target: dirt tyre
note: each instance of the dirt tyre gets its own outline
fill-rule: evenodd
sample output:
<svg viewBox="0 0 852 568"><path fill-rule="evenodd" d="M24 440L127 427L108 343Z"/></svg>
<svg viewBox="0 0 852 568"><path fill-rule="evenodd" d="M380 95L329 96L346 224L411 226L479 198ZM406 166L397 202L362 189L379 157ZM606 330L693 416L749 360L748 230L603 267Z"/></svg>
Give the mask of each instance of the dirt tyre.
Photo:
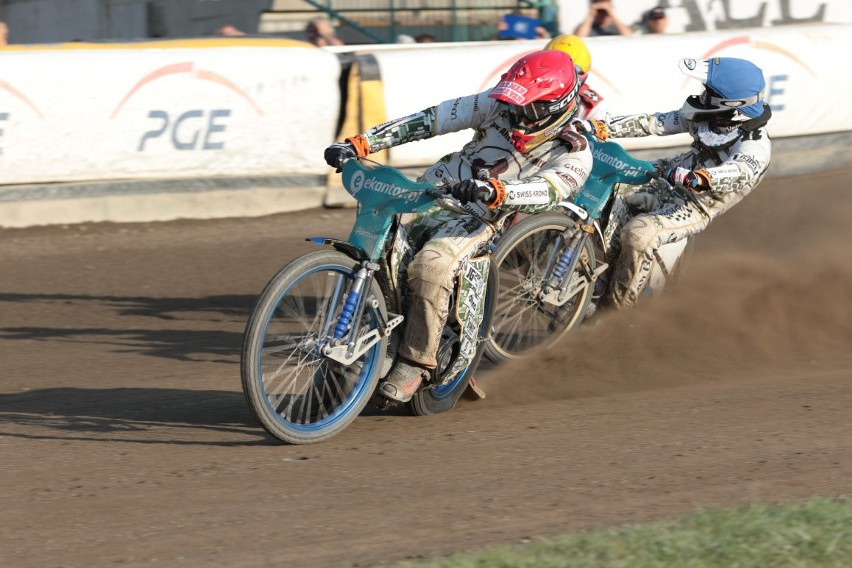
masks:
<svg viewBox="0 0 852 568"><path fill-rule="evenodd" d="M486 341L481 341L473 358L470 365L456 374L454 378L446 384L420 390L408 403L412 413L418 416L423 416L439 414L452 410L461 396L467 388L480 362L484 352ZM494 304L498 285L495 266L492 261L487 282L487 287L483 320L480 329L480 336L484 338L491 325Z"/></svg>
<svg viewBox="0 0 852 568"><path fill-rule="evenodd" d="M303 444L321 442L341 432L360 414L375 389L387 347L386 338L376 343L351 364L346 365L321 355L319 349L324 339L334 330L357 267L357 261L338 251L318 251L294 260L273 277L260 295L246 326L241 357L241 374L243 391L253 415L269 434L286 443ZM386 314L385 302L378 284L374 281L369 292L370 298L362 318L362 328L365 333L378 326L379 314Z"/></svg>
<svg viewBox="0 0 852 568"><path fill-rule="evenodd" d="M578 282L585 281L563 305L559 306L542 302L536 294L542 283L547 261L560 233L574 226L574 221L562 215L539 215L526 218L514 226L498 241L493 260L498 276L498 291L489 341L485 343L485 356L494 363L498 364L524 356L530 349L552 345L582 322L592 298L593 287L583 268L584 263L594 270L595 258L591 239L586 239L572 277Z"/></svg>

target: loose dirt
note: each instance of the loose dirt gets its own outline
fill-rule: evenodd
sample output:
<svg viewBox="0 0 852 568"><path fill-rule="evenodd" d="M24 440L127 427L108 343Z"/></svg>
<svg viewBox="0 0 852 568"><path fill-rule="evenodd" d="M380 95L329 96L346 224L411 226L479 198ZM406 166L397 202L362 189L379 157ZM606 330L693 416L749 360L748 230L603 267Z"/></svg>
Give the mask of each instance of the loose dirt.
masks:
<svg viewBox="0 0 852 568"><path fill-rule="evenodd" d="M701 234L678 287L630 311L605 314L552 349L501 368L483 368L476 376L489 395L438 417L417 418L402 412L366 412L345 433L321 445L293 447L274 442L253 422L239 388L239 353L243 328L256 294L283 263L315 247L302 239L315 234L346 236L352 210L319 210L259 218L127 225L99 224L0 231L0 486L0 565L12 567L187 566L369 566L621 524L671 518L702 508L852 494L852 222L851 170L815 175L766 180L753 194Z"/></svg>

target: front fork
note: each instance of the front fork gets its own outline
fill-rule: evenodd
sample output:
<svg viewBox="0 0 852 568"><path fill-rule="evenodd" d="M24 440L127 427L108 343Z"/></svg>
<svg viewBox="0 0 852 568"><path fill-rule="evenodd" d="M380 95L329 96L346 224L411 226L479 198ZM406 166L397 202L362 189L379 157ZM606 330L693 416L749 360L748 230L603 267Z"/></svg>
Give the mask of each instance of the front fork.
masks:
<svg viewBox="0 0 852 568"><path fill-rule="evenodd" d="M592 286L598 276L606 267L605 265L599 270L592 271L586 259L582 259L581 252L586 242L595 231L594 224L577 223L575 227L567 229L558 236L558 241L554 246L551 252L546 265L541 292L541 300L550 304L561 305L568 301L574 294L569 285L578 262L583 262L585 272Z"/></svg>
<svg viewBox="0 0 852 568"><path fill-rule="evenodd" d="M376 298L369 295L375 273L380 268L378 264L364 260L357 271L348 292L339 316L335 319L336 308L341 299L346 288L343 276L337 283L327 318L324 324L322 338L318 347L319 354L346 365L350 365L381 340L390 335L391 331L403 321L403 316L395 315L389 319L378 308L379 304ZM362 318L368 303L374 309L378 319L377 326L366 333L361 333Z"/></svg>

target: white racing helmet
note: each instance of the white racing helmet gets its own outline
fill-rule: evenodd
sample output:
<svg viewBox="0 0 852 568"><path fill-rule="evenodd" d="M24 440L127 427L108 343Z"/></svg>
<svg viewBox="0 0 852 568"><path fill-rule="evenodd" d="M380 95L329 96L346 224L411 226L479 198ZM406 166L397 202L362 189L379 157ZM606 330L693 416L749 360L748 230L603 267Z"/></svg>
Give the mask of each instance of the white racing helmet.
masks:
<svg viewBox="0 0 852 568"><path fill-rule="evenodd" d="M733 58L716 57L708 60L690 59L680 59L679 68L685 74L700 81L704 88L700 94L688 97L681 109L681 115L694 122L692 134L702 145L714 148L728 146L746 133L764 126L771 116L771 110L764 100L766 85L761 69L749 61Z"/></svg>

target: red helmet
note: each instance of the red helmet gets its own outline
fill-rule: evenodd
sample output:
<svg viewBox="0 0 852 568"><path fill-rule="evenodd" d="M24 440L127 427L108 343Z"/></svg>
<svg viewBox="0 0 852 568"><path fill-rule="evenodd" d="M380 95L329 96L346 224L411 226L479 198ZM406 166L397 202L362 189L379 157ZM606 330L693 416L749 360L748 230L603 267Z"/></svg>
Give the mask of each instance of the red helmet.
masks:
<svg viewBox="0 0 852 568"><path fill-rule="evenodd" d="M510 120L513 126L512 141L517 151L526 152L555 137L566 123L576 114L578 107L578 95L580 84L573 61L568 54L557 50L537 51L521 58L502 76L501 80L491 91L489 96L509 105Z"/></svg>

